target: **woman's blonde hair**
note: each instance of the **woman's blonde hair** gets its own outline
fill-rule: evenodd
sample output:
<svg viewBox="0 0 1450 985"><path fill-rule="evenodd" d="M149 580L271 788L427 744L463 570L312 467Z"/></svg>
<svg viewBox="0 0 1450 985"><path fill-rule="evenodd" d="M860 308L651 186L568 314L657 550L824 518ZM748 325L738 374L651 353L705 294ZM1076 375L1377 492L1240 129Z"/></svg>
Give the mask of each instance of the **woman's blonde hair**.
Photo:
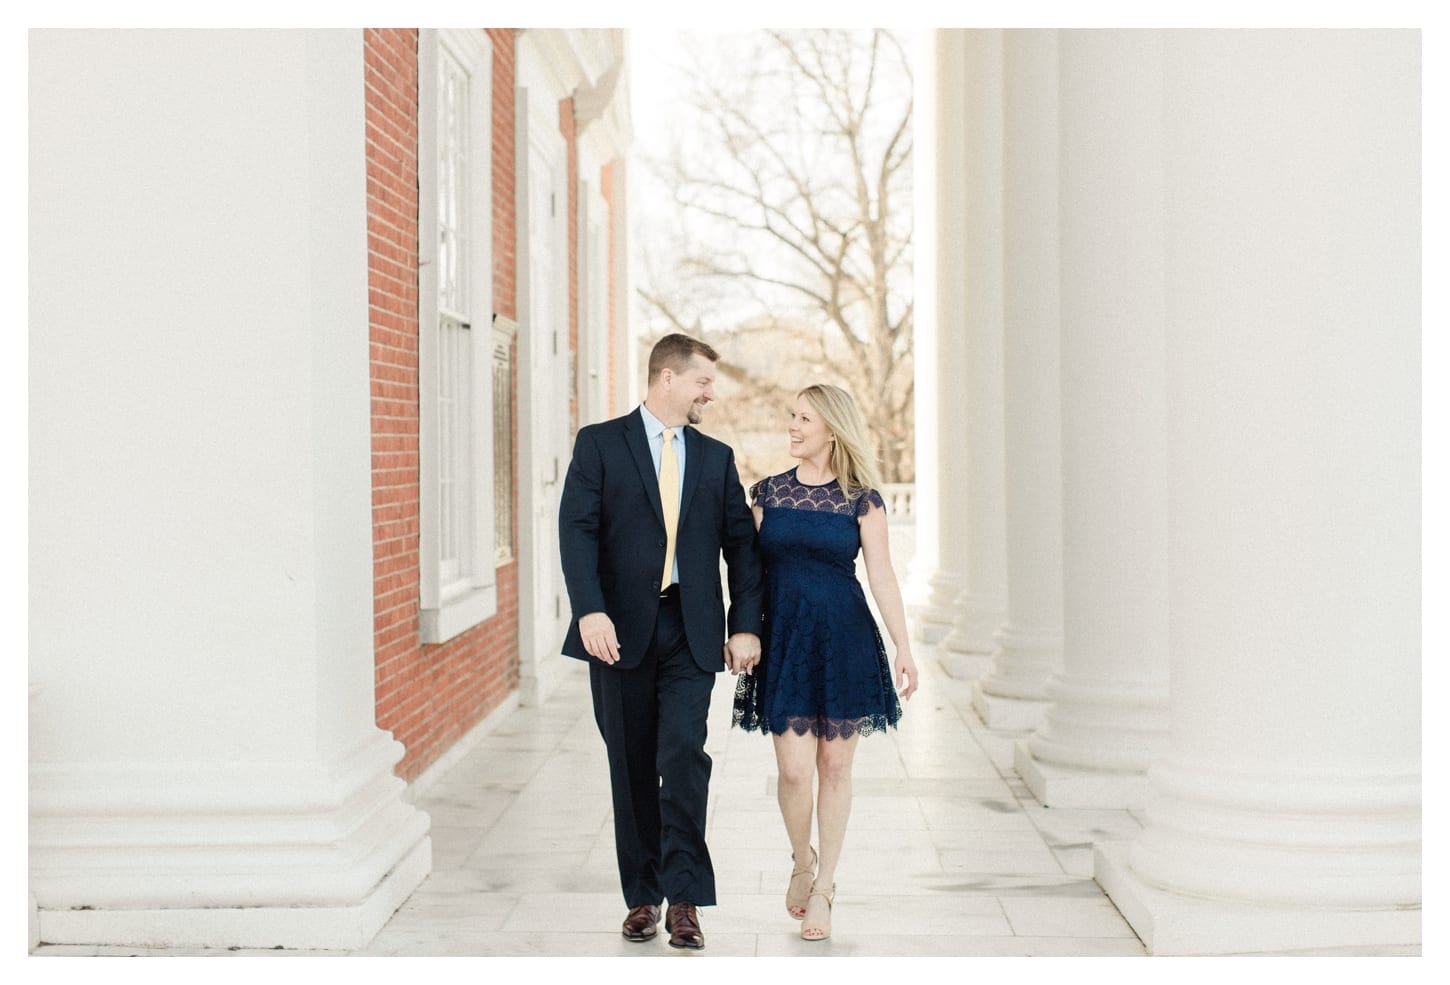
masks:
<svg viewBox="0 0 1450 985"><path fill-rule="evenodd" d="M797 397L805 397L819 414L834 438L830 463L843 492L850 500L868 489L880 489L876 458L869 432L856 402L846 390L830 384L813 384L800 391Z"/></svg>

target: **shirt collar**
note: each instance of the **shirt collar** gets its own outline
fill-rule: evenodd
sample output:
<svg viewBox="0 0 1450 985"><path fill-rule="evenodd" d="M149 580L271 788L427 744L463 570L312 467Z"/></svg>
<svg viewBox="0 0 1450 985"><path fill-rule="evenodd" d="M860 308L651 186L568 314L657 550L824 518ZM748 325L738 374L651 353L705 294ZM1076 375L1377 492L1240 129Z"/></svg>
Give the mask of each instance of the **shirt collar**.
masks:
<svg viewBox="0 0 1450 985"><path fill-rule="evenodd" d="M666 426L654 415L650 412L645 404L641 402L640 409L641 416L644 423L647 435L651 439L659 438ZM678 427L673 429L678 435L683 429Z"/></svg>

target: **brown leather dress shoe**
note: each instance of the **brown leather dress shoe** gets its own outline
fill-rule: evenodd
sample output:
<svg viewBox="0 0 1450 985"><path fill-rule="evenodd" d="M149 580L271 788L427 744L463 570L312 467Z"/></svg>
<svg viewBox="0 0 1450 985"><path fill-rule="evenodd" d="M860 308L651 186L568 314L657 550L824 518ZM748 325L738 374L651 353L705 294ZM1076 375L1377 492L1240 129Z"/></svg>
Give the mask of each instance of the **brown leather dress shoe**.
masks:
<svg viewBox="0 0 1450 985"><path fill-rule="evenodd" d="M660 906L647 904L635 907L630 910L622 926L622 934L627 940L638 942L650 940L656 936L660 915Z"/></svg>
<svg viewBox="0 0 1450 985"><path fill-rule="evenodd" d="M691 903L673 903L668 908L665 919L666 927L670 935L669 944L673 948L704 949L704 938L700 925L696 906Z"/></svg>

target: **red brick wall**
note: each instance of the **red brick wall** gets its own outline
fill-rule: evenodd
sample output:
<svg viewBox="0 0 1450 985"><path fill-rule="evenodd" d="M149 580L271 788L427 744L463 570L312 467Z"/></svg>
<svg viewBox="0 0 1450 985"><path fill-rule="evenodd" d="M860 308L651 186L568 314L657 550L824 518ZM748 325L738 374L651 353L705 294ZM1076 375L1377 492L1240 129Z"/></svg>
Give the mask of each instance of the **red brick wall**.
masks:
<svg viewBox="0 0 1450 985"><path fill-rule="evenodd" d="M415 777L518 687L516 564L498 571L498 612L492 619L444 644L424 647L419 642L418 239L418 35L416 30L368 30L364 33L368 196L369 280L373 439L374 605L377 723L405 744L406 754L397 771L406 780ZM513 316L513 31L489 31L495 47L494 86L496 295L510 303L503 313ZM500 168L507 168L506 192L500 192ZM507 136L507 151L498 147L500 133Z"/></svg>
<svg viewBox="0 0 1450 985"><path fill-rule="evenodd" d="M487 33L493 45L493 90L492 117L494 134L493 145L493 222L494 306L499 315L517 320L516 251L517 239L515 189L516 152L514 119L515 112L517 55L514 29L489 29Z"/></svg>
<svg viewBox="0 0 1450 985"><path fill-rule="evenodd" d="M374 555L374 640L380 726L394 728L399 673L418 646L419 516L418 369L417 31L369 30L364 33L365 61L372 423Z"/></svg>
<svg viewBox="0 0 1450 985"><path fill-rule="evenodd" d="M493 45L493 110L491 115L493 131L493 207L494 307L499 316L517 320L517 256L515 103L517 83L517 29L488 29L487 33ZM519 606L518 565L516 559L498 569L498 614L485 628L497 635L490 645L497 664L506 671L504 694L517 689L519 676ZM519 488L517 466L519 460L518 437L519 405L518 349L516 337L511 352L510 440L513 468L509 483L513 519L511 543L519 544L518 525ZM503 697L499 694L490 709Z"/></svg>
<svg viewBox="0 0 1450 985"><path fill-rule="evenodd" d="M494 308L499 316L517 321L517 247L515 103L517 80L516 29L488 29L487 33L493 45L493 215ZM499 618L508 615L512 632L507 645L512 658L515 683L518 675L518 566L515 560L499 570ZM511 350L511 365L516 368L511 377L511 433L513 473L510 478L510 494L514 505L512 543L518 545L518 514L519 494L517 464L519 460L518 437L519 404L518 377L518 346L516 337Z"/></svg>

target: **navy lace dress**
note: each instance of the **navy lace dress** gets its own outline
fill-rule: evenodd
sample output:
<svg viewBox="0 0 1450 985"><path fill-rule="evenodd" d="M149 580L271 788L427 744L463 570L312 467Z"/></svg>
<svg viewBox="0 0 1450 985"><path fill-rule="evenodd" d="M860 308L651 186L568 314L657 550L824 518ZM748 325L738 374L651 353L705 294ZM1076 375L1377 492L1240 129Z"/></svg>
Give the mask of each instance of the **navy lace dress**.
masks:
<svg viewBox="0 0 1450 985"><path fill-rule="evenodd" d="M869 609L854 564L861 545L858 519L874 507L885 509L880 493L870 489L849 500L835 481L819 486L803 485L792 471L761 480L751 490L752 502L764 509L759 539L766 569L766 616L761 661L752 673L739 676L732 720L743 729L782 734L788 729L828 739L868 734L898 724L901 713L881 635Z"/></svg>

